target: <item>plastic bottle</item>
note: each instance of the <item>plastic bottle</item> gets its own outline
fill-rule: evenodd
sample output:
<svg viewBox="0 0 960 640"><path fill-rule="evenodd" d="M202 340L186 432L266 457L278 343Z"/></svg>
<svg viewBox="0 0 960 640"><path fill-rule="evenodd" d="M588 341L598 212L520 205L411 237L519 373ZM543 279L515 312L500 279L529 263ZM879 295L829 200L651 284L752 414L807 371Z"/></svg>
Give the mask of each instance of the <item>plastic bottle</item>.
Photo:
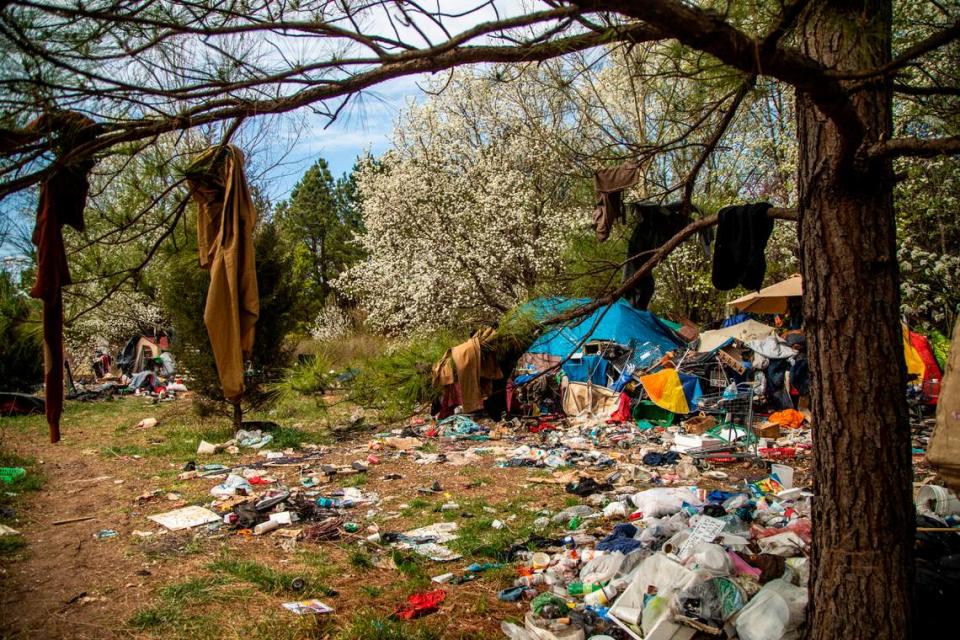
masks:
<svg viewBox="0 0 960 640"><path fill-rule="evenodd" d="M342 506L342 500L337 498L322 497L316 500L317 505L322 508L338 508Z"/></svg>
<svg viewBox="0 0 960 640"><path fill-rule="evenodd" d="M588 606L605 606L616 597L618 592L616 588L611 585L609 585L586 594L584 598L584 603Z"/></svg>
<svg viewBox="0 0 960 640"><path fill-rule="evenodd" d="M579 596L591 593L601 589L604 587L604 583L588 582L589 583L573 582L567 586L567 593L571 596Z"/></svg>
<svg viewBox="0 0 960 640"><path fill-rule="evenodd" d="M579 528L582 522L580 516L575 516L570 519L567 526L568 530L575 530Z"/></svg>
<svg viewBox="0 0 960 640"><path fill-rule="evenodd" d="M269 520L255 526L253 530L254 535L261 535L267 533L276 529L280 527L280 523L274 520Z"/></svg>

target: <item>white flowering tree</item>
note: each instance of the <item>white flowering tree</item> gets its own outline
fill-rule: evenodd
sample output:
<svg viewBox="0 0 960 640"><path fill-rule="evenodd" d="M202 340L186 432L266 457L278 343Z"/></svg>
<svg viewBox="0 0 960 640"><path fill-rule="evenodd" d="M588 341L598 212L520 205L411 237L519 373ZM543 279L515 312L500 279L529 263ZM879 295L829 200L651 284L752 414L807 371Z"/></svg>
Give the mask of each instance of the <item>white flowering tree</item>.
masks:
<svg viewBox="0 0 960 640"><path fill-rule="evenodd" d="M538 285L557 276L563 268L561 254L574 229L587 226L587 209L574 196L574 180L564 172L562 157L555 149L539 144L530 127L543 125L526 120L511 104L516 85L481 76L464 75L457 72L445 90L420 105L410 105L397 124L393 149L361 170L357 178L365 232L356 239L370 258L346 271L336 286L355 298L368 314L368 322L375 328L391 333L434 329L466 321L489 321L532 294Z"/></svg>

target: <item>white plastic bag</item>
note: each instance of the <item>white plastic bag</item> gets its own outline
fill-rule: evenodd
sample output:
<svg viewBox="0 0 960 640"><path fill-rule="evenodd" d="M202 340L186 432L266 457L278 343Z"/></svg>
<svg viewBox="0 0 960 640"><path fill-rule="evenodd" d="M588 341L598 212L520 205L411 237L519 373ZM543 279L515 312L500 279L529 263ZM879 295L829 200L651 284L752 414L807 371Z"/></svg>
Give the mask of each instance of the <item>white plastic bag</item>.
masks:
<svg viewBox="0 0 960 640"><path fill-rule="evenodd" d="M736 629L740 640L792 640L798 637L798 631L803 623L807 601L807 590L793 585L781 579L777 579L766 583L742 610L736 620Z"/></svg>
<svg viewBox="0 0 960 640"><path fill-rule="evenodd" d="M623 564L625 556L622 552L610 552L595 558L586 563L581 569L580 574L580 579L583 584L594 583L607 582L615 577Z"/></svg>
<svg viewBox="0 0 960 640"><path fill-rule="evenodd" d="M632 496L632 500L638 511L643 513L644 518L656 518L676 513L680 511L684 503L697 506L702 504L697 495L691 488L677 487L661 487L640 492Z"/></svg>

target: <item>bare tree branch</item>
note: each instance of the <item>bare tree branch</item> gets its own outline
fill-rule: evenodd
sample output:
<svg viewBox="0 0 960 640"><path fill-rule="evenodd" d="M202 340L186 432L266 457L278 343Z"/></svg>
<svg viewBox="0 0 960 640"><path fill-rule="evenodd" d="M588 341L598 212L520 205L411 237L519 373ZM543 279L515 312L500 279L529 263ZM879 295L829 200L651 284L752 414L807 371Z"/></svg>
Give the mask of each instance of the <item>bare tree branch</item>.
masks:
<svg viewBox="0 0 960 640"><path fill-rule="evenodd" d="M912 137L896 138L872 145L868 150L868 154L872 159L905 157L933 157L943 155L955 155L960 154L960 135L948 137L928 139L924 139Z"/></svg>

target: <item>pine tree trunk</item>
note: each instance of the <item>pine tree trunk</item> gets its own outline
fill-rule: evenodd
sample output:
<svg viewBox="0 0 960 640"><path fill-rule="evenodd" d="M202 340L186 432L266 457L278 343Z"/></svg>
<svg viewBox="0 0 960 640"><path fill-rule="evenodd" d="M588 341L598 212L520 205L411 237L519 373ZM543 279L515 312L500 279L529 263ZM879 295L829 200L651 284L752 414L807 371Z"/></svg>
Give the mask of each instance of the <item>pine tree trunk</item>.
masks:
<svg viewBox="0 0 960 640"><path fill-rule="evenodd" d="M914 523L910 437L905 398L906 376L899 320L900 299L892 191L894 181L890 162L857 163L844 149L842 133L802 96L798 96L800 247L804 292L804 313L810 353L814 423L814 522L809 637L819 640L902 640L911 636L912 542ZM891 11L890 0L816 0L801 20L799 35L803 51L833 70L849 71L876 68L890 59ZM881 82L853 96L869 142L891 136L891 90L888 82Z"/></svg>

